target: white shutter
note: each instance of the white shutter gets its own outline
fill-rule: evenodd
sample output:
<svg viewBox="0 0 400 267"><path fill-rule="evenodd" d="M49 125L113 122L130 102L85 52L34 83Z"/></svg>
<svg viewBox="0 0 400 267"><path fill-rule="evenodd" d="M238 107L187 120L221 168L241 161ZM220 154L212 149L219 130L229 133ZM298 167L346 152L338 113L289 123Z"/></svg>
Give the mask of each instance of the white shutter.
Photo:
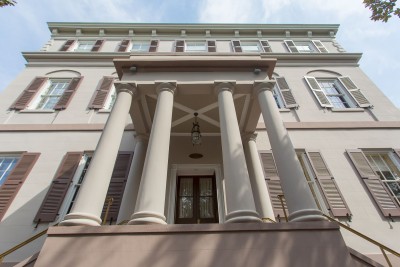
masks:
<svg viewBox="0 0 400 267"><path fill-rule="evenodd" d="M322 107L333 107L333 106L330 102L321 88L317 81L314 77L305 76L304 78L315 96Z"/></svg>
<svg viewBox="0 0 400 267"><path fill-rule="evenodd" d="M260 42L262 47L265 53L266 52L272 52L272 50L270 46L268 41L266 40L261 40Z"/></svg>
<svg viewBox="0 0 400 267"><path fill-rule="evenodd" d="M357 103L359 107L368 107L372 106L371 104L361 92L361 91L352 81L349 77L339 77L339 79L342 84L348 91L353 98L356 103Z"/></svg>
<svg viewBox="0 0 400 267"><path fill-rule="evenodd" d="M289 87L284 77L275 77L276 83L278 88L280 92L286 108L291 108L298 107L298 105L296 102L292 93L292 91Z"/></svg>
<svg viewBox="0 0 400 267"><path fill-rule="evenodd" d="M299 51L296 46L294 42L291 40L284 40L285 43L288 49L291 53L299 53Z"/></svg>
<svg viewBox="0 0 400 267"><path fill-rule="evenodd" d="M328 51L325 47L320 40L312 40L313 43L316 47L320 53L328 53Z"/></svg>

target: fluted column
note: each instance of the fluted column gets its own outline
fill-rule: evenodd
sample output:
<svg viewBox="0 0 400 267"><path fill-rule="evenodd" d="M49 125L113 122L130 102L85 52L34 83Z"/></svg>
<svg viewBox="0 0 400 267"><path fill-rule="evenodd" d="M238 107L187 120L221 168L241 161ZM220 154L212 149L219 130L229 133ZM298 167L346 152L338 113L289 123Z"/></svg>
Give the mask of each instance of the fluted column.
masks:
<svg viewBox="0 0 400 267"><path fill-rule="evenodd" d="M246 159L247 164L250 177L250 181L252 186L254 199L257 211L263 219L264 218L274 219L273 209L270 196L266 185L265 180L263 169L258 152L256 143L257 133L248 134L248 135L244 137L244 148Z"/></svg>
<svg viewBox="0 0 400 267"><path fill-rule="evenodd" d="M258 98L270 142L274 155L282 186L289 212L289 221L303 221L324 220L322 213L317 207L312 195L290 138L282 120L272 92L274 87L275 81L256 81L254 90Z"/></svg>
<svg viewBox="0 0 400 267"><path fill-rule="evenodd" d="M245 222L261 222L259 216L255 210L255 206L243 149L240 132L235 109L233 97L233 84L224 82L216 85L215 89L218 96L219 113L223 161L224 177L226 189L226 206L227 210L226 223Z"/></svg>
<svg viewBox="0 0 400 267"><path fill-rule="evenodd" d="M166 219L164 213L168 162L170 139L171 126L174 94L177 86L173 83L161 83L157 85L158 97L148 146L137 200L134 214L128 224L166 224Z"/></svg>
<svg viewBox="0 0 400 267"><path fill-rule="evenodd" d="M136 91L135 84L118 82L114 84L117 90L117 97L95 150L94 154L80 189L75 203L71 211L59 225L91 225L98 226L102 223L100 218L107 192L110 182L114 165L124 130L126 121L128 117L133 95Z"/></svg>
<svg viewBox="0 0 400 267"><path fill-rule="evenodd" d="M143 135L136 135L135 138L136 143L135 145L133 158L124 192L122 199L117 221L120 222L125 220L129 220L132 215L133 215L137 199L145 158L148 141L148 137Z"/></svg>

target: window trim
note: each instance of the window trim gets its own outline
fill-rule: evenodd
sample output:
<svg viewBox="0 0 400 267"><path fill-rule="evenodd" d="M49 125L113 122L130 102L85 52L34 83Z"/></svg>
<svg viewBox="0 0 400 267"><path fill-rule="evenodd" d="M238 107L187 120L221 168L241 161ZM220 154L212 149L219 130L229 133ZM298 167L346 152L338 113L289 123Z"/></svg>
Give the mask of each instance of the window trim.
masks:
<svg viewBox="0 0 400 267"><path fill-rule="evenodd" d="M271 53L272 51L271 47L268 40L264 39L234 39L236 40L231 40L231 45L233 52L238 53ZM259 51L246 51L243 49L242 42L252 42L256 43L259 49Z"/></svg>
<svg viewBox="0 0 400 267"><path fill-rule="evenodd" d="M211 53L216 52L217 47L217 43L216 40L212 39L197 39L189 40L178 39L176 40L175 41L174 46L173 48L174 52L183 53L195 54L197 53L201 54L206 53ZM204 51L187 51L187 43L191 43L189 42L204 42L205 47Z"/></svg>
<svg viewBox="0 0 400 267"><path fill-rule="evenodd" d="M314 48L312 52L301 52L298 48L296 42L292 40L284 40L285 45L289 52L292 53L308 54L319 53L329 53L329 52L320 40L298 40L297 43L302 42L307 42L313 48Z"/></svg>

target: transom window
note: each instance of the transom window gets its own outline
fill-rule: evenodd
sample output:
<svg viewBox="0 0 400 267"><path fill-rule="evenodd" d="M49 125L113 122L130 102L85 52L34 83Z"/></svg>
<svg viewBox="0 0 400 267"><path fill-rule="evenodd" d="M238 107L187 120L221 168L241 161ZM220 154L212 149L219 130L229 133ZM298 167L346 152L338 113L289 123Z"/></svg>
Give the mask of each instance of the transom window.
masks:
<svg viewBox="0 0 400 267"><path fill-rule="evenodd" d="M0 186L5 182L8 176L15 166L19 159L19 157L11 156L0 156Z"/></svg>
<svg viewBox="0 0 400 267"><path fill-rule="evenodd" d="M399 162L393 158L391 152L364 152L364 153L373 169L383 182L397 201L400 205L400 169Z"/></svg>
<svg viewBox="0 0 400 267"><path fill-rule="evenodd" d="M39 101L37 105L34 105L33 109L45 110L48 109L54 109L55 106L60 99L63 94L68 87L71 80L69 79L49 79L48 84L41 95L40 96Z"/></svg>
<svg viewBox="0 0 400 267"><path fill-rule="evenodd" d="M131 52L149 52L150 46L150 42L146 41L134 41L132 44Z"/></svg>
<svg viewBox="0 0 400 267"><path fill-rule="evenodd" d="M205 41L186 41L185 44L185 51L188 52L207 52L207 45Z"/></svg>
<svg viewBox="0 0 400 267"><path fill-rule="evenodd" d="M92 51L92 49L95 43L95 41L79 41L75 50L77 52L88 52Z"/></svg>
<svg viewBox="0 0 400 267"><path fill-rule="evenodd" d="M257 41L242 41L240 42L242 49L242 51L245 52L263 52L262 47L261 47L259 42Z"/></svg>
<svg viewBox="0 0 400 267"><path fill-rule="evenodd" d="M354 106L354 105L349 98L345 92L346 92L345 88L341 85L337 79L317 79L317 81L323 92L335 109L336 108L349 108Z"/></svg>

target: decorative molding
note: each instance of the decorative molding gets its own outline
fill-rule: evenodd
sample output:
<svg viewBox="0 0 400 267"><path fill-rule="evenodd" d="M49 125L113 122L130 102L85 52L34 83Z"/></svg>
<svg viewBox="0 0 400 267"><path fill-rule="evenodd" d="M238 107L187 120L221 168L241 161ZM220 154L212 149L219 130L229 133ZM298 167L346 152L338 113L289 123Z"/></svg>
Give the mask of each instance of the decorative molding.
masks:
<svg viewBox="0 0 400 267"><path fill-rule="evenodd" d="M0 132L33 132L62 131L60 132L69 131L103 131L105 124L0 124ZM133 124L129 124L125 126L125 131L133 131L134 129Z"/></svg>
<svg viewBox="0 0 400 267"><path fill-rule="evenodd" d="M289 130L309 130L330 129L334 130L351 129L400 129L400 121L366 121L362 122L358 121L349 121L347 122L284 122L284 126ZM258 123L257 128L259 130L265 129L265 125L261 122L262 123Z"/></svg>

